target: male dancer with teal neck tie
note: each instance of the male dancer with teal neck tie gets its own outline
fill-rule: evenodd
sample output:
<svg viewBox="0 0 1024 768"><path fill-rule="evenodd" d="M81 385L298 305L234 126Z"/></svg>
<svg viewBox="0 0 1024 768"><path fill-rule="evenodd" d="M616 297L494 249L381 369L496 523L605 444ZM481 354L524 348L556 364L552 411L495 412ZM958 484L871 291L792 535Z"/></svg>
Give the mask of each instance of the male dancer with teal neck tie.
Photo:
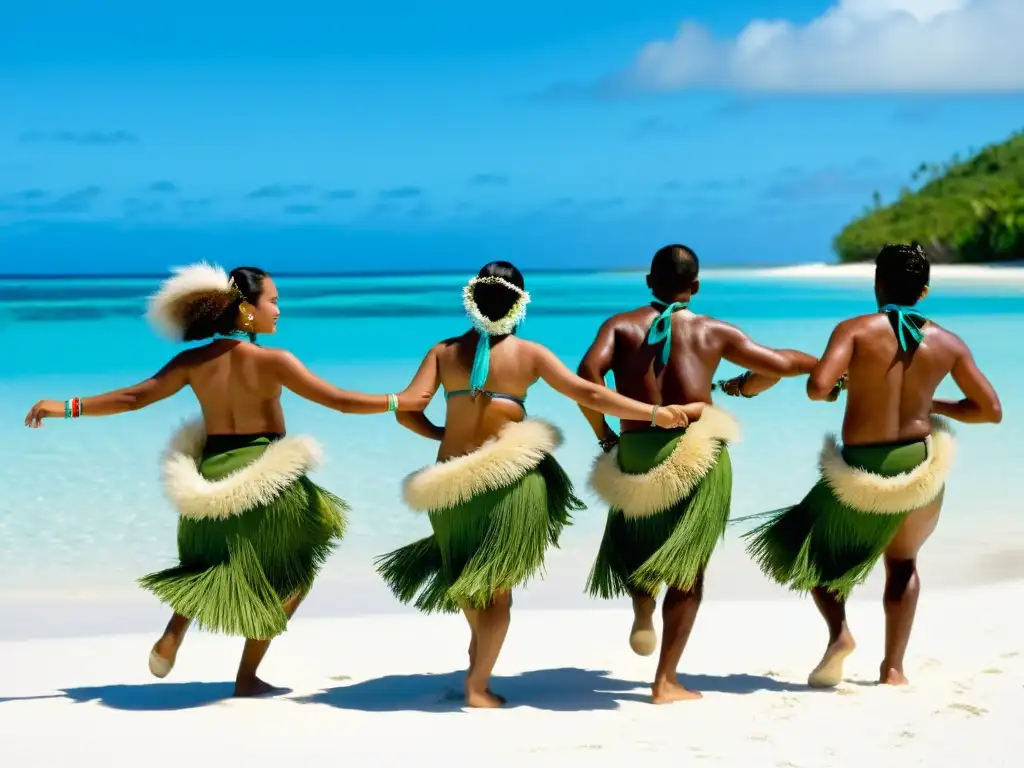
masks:
<svg viewBox="0 0 1024 768"><path fill-rule="evenodd" d="M997 423L1002 419L999 399L962 340L924 316L915 306L928 292L930 264L924 251L917 243L884 245L876 259L875 290L878 310L841 322L834 330L822 358L809 377L807 391L811 400L825 400L837 377L844 373L847 398L841 445L832 437L827 438L820 459L821 479L798 505L769 513L769 520L748 534L748 550L768 576L798 592L810 592L829 629L829 641L825 653L807 681L814 687L833 687L842 681L843 662L856 646L846 622L845 602L852 591L882 558L887 578L883 599L886 621L885 650L878 677L882 684L905 684L904 661L920 589L916 565L917 554L936 526L954 450L953 436L944 417L967 423ZM935 390L949 374L965 396L957 401L934 399ZM746 385L763 391L776 381L755 373L745 375Z"/></svg>
<svg viewBox="0 0 1024 768"><path fill-rule="evenodd" d="M611 507L604 536L587 588L592 595L607 599L628 595L633 599L634 618L629 645L640 655L651 655L658 645L653 622L656 594L667 585L663 608L663 642L652 691L655 704L701 697L680 684L675 673L701 602L704 573L712 553L723 536L730 511L732 476L727 444L738 436L738 426L730 415L710 406L714 373L723 359L774 378L808 374L818 360L793 350L773 350L755 343L735 326L690 311L690 304L699 289L697 256L684 245L669 245L656 252L646 282L655 299L648 305L612 317L603 324L579 368L579 376L602 385L609 370L614 374L616 391L648 402L689 406L691 425L681 430L660 430L646 423L621 421L621 437L615 435L601 414L581 406L603 449L591 474L591 487ZM740 393L751 397L756 392L737 387Z"/></svg>

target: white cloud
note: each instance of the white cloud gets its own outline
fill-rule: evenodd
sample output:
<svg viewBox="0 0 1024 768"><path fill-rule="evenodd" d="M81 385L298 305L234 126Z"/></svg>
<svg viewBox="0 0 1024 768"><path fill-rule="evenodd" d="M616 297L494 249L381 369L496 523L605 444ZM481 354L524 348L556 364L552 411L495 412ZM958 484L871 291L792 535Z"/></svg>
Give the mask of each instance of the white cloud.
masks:
<svg viewBox="0 0 1024 768"><path fill-rule="evenodd" d="M753 20L733 39L715 39L706 28L694 22L684 20L673 39L646 44L619 84L634 89L668 91L697 86L715 86L762 92L1003 92L1024 90L1024 0L842 0L802 27L783 20Z"/></svg>

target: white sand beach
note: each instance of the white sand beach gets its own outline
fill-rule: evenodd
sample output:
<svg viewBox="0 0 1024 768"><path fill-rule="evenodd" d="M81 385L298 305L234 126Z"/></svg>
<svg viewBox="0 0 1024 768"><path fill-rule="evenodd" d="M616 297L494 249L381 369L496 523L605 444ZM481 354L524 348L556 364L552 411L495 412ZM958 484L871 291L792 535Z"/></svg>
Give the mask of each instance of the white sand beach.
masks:
<svg viewBox="0 0 1024 768"><path fill-rule="evenodd" d="M266 680L293 689L277 699L229 700L240 641L196 632L187 638L171 676L162 682L149 677L145 660L157 634L24 641L0 643L0 766L53 766L94 754L107 766L222 765L279 766L289 759L316 765L435 764L441 755L513 765L604 765L643 752L645 764L668 765L693 760L709 765L802 767L966 765L970 759L990 767L1019 765L1024 742L1020 711L1024 695L1024 638L1018 605L1024 600L1024 580L959 589L928 590L927 574L906 670L912 685L898 689L875 685L884 625L876 590L866 587L850 605L851 625L860 646L847 663L846 681L833 691L809 690L803 683L824 647L825 631L809 599L706 602L680 669L685 683L705 694L701 701L653 707L646 697L655 659L634 656L626 645L631 614L618 608L583 611L516 610L493 688L510 699L506 709L465 711L458 702L468 633L460 618L405 615L297 620L270 652L262 670Z"/></svg>
<svg viewBox="0 0 1024 768"><path fill-rule="evenodd" d="M731 270L710 268L701 271L706 276L712 276L717 279L733 277L739 279L749 279L755 277L787 279L840 279L869 280L874 277L874 263L840 264L821 262L778 267L741 269ZM1001 266L978 264L936 264L931 267L931 281L994 283L1024 283L1024 266L1018 265Z"/></svg>

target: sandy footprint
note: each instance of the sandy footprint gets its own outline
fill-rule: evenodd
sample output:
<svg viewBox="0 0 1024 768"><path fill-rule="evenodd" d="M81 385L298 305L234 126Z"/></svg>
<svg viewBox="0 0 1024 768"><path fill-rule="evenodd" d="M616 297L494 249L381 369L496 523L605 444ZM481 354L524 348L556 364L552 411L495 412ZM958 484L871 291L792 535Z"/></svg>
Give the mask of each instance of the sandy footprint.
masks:
<svg viewBox="0 0 1024 768"><path fill-rule="evenodd" d="M972 716L978 717L986 715L988 710L968 704L960 702L954 702L949 705L949 709L952 709L964 712Z"/></svg>

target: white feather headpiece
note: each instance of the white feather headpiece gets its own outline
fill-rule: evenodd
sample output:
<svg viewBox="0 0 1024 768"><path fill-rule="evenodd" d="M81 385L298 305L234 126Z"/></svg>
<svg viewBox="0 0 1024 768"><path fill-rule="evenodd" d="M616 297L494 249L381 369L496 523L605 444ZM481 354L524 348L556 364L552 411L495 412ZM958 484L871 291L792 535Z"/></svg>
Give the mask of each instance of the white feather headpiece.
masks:
<svg viewBox="0 0 1024 768"><path fill-rule="evenodd" d="M175 340L182 340L186 329L204 302L223 300L224 295L240 296L240 292L222 268L202 262L193 265L173 269L171 277L164 281L159 290L149 298L147 318L158 331Z"/></svg>
<svg viewBox="0 0 1024 768"><path fill-rule="evenodd" d="M512 334L526 315L526 306L531 302L529 293L505 279L496 276L475 277L463 288L463 303L466 312L476 329L491 336L502 336ZM474 287L479 284L495 284L500 285L518 295L518 299L505 316L497 320L491 320L482 314L476 304L474 297Z"/></svg>

